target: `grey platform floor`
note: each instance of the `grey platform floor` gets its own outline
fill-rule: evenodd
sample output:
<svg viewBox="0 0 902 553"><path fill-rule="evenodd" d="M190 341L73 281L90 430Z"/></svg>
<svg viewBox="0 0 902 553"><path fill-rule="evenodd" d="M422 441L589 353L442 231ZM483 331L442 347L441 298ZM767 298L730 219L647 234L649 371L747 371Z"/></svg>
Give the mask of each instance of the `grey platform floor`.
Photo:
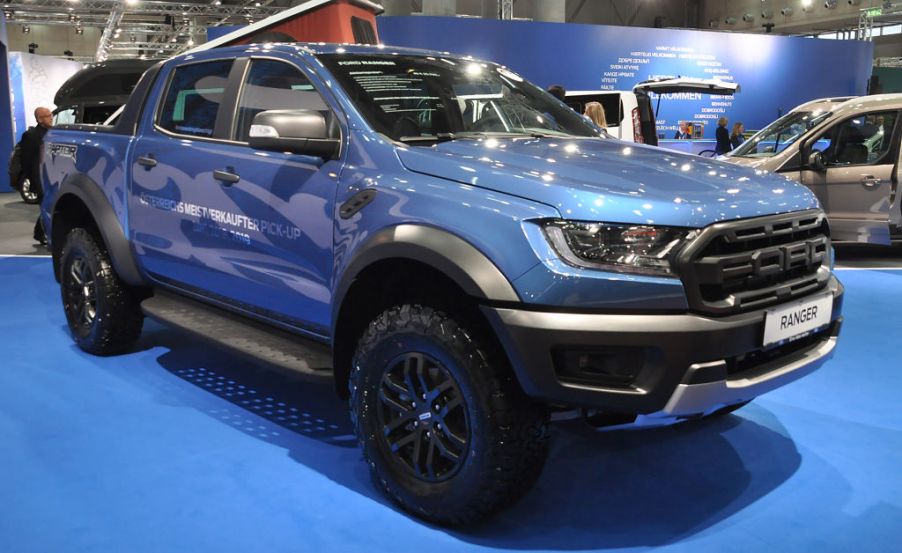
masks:
<svg viewBox="0 0 902 553"><path fill-rule="evenodd" d="M35 222L38 216L39 209L37 205L29 205L24 203L17 192L0 193L0 255L49 255L48 249L33 241L33 231Z"/></svg>

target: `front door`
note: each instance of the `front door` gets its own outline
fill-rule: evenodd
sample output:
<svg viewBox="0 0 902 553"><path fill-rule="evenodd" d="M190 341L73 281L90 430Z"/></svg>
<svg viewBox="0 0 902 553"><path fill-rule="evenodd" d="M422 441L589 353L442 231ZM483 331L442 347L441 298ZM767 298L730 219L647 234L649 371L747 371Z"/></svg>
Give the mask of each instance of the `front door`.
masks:
<svg viewBox="0 0 902 553"><path fill-rule="evenodd" d="M809 152L821 151L827 170L819 172L807 166L802 169L801 182L813 190L827 213L833 241L841 241L889 244L889 210L891 193L895 185L898 157L898 113L895 109L864 114L842 120L810 142Z"/></svg>

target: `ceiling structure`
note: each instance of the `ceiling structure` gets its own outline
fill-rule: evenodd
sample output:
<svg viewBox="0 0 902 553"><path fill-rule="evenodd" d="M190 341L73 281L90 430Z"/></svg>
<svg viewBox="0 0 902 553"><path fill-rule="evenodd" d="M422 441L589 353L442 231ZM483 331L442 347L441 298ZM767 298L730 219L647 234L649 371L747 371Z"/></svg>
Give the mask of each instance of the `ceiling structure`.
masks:
<svg viewBox="0 0 902 553"><path fill-rule="evenodd" d="M890 31L902 35L902 0L707 0L378 0L386 7L386 14L432 13L438 6L452 15L531 19L618 25L698 27L727 31L814 35L836 33L822 38L875 38L882 52L877 57L898 56L902 53L879 45ZM278 13L288 7L307 0L95 0L8 0L2 3L6 19L27 34L29 26L35 26L47 53L72 57L70 50L79 50L78 61L99 61L118 58L139 57L164 58L206 41L206 29L211 26L247 24ZM59 29L62 35L85 34L91 40L62 42L47 38L48 29ZM15 33L22 51L36 39ZM556 13L558 19L544 19Z"/></svg>
<svg viewBox="0 0 902 553"><path fill-rule="evenodd" d="M247 24L278 13L289 3L270 0L209 0L182 2L159 0L8 0L2 3L6 21L21 24L25 29L29 24L70 27L77 33L86 28L103 29L95 57L96 61L127 57L168 57L206 39L206 28L211 26Z"/></svg>

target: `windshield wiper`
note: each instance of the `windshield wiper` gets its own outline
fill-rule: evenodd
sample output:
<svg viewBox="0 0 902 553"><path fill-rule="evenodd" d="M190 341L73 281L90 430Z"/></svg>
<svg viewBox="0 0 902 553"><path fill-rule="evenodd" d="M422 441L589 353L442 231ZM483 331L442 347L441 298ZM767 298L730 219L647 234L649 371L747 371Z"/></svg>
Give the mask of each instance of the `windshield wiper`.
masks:
<svg viewBox="0 0 902 553"><path fill-rule="evenodd" d="M481 132L465 131L460 133L439 133L427 135L403 136L398 139L400 142L407 143L424 143L422 142L434 143L458 140L468 140L494 138L522 138L526 137L537 138L565 138L570 135L542 133L535 131L518 133L510 132Z"/></svg>
<svg viewBox="0 0 902 553"><path fill-rule="evenodd" d="M454 140L467 137L460 136L454 133L438 133L431 135L403 136L398 139L400 142L407 143L432 142L442 142Z"/></svg>

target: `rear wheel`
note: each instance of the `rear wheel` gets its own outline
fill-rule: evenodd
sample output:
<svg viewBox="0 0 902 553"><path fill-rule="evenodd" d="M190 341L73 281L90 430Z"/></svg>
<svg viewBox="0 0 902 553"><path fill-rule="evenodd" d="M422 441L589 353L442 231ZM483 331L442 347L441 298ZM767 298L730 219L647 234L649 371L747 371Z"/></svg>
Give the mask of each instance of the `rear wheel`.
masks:
<svg viewBox="0 0 902 553"><path fill-rule="evenodd" d="M350 408L355 431L374 480L401 508L419 517L444 525L467 525L480 521L513 503L531 488L540 474L548 451L547 412L542 406L532 403L518 387L504 357L488 349L489 340L478 341L474 332L443 312L417 305L405 305L387 310L371 323L359 343L352 363Z"/></svg>
<svg viewBox="0 0 902 553"><path fill-rule="evenodd" d="M75 228L66 237L60 258L61 276L60 281L63 304L71 334L80 348L95 355L108 355L121 352L131 347L140 335L143 324L143 318L138 299L132 290L119 279L114 270L108 254L96 237L83 228Z"/></svg>
<svg viewBox="0 0 902 553"><path fill-rule="evenodd" d="M37 204L39 201L39 196L36 190L31 185L30 179L25 178L20 181L18 188L22 200L27 204Z"/></svg>

